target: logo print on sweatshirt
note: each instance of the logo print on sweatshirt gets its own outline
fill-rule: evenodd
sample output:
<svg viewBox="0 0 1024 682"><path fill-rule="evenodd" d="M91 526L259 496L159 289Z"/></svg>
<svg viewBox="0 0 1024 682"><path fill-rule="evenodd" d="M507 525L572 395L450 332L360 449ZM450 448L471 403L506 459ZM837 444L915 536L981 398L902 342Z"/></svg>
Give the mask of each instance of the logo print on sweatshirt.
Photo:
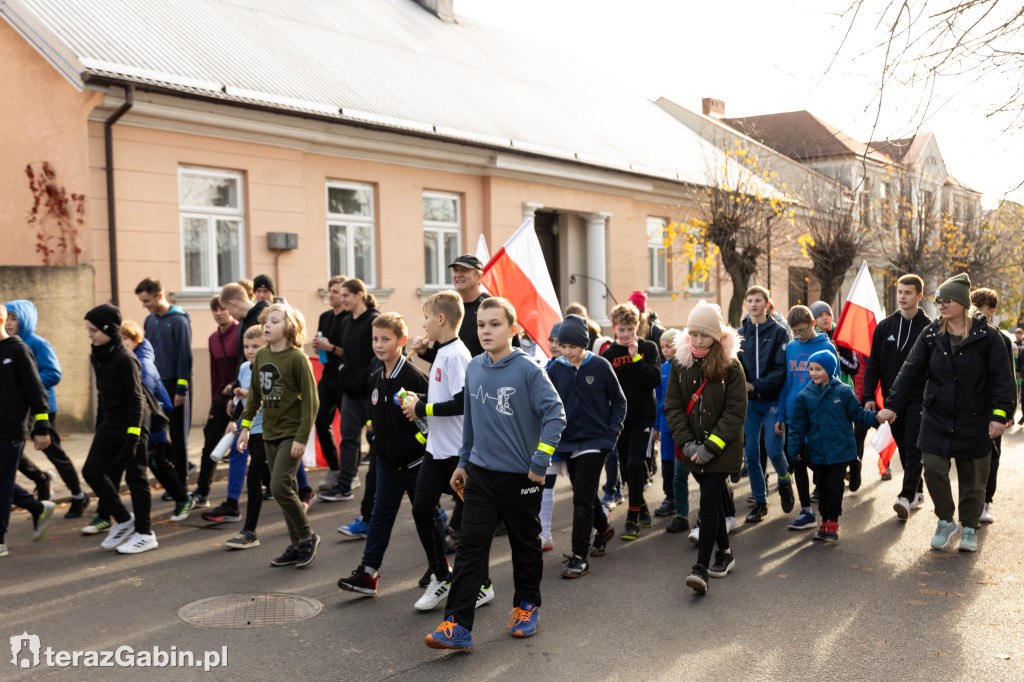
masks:
<svg viewBox="0 0 1024 682"><path fill-rule="evenodd" d="M594 376L586 376L585 379L588 385L592 385L594 381Z"/></svg>
<svg viewBox="0 0 1024 682"><path fill-rule="evenodd" d="M477 399L483 404L488 400L495 400L496 404L496 410L500 413L507 416L514 416L514 412L511 407L510 402L511 396L516 393L515 387L499 387L497 396L492 396L484 391L482 384L473 395Z"/></svg>
<svg viewBox="0 0 1024 682"><path fill-rule="evenodd" d="M375 388L374 389L371 396L371 401L373 405L377 405L379 396L378 390L379 389Z"/></svg>
<svg viewBox="0 0 1024 682"><path fill-rule="evenodd" d="M280 380L281 374L278 368L272 363L267 363L260 366L259 371L259 379L261 391L263 399L263 407L277 407L281 400L284 388Z"/></svg>

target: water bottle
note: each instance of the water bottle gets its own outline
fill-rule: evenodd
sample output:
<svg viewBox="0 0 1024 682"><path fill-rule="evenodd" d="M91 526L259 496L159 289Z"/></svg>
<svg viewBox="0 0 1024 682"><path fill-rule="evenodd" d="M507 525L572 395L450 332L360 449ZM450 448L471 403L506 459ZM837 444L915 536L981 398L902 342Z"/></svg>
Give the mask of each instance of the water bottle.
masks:
<svg viewBox="0 0 1024 682"><path fill-rule="evenodd" d="M319 360L322 365L328 364L328 355L326 351L320 348L319 353ZM317 331L317 339L321 341L325 339L321 331Z"/></svg>
<svg viewBox="0 0 1024 682"><path fill-rule="evenodd" d="M407 405L412 402L410 394L404 388L400 388L394 397L394 402L401 407ZM420 432L425 435L429 432L429 426L425 420L421 418L415 419L415 423Z"/></svg>

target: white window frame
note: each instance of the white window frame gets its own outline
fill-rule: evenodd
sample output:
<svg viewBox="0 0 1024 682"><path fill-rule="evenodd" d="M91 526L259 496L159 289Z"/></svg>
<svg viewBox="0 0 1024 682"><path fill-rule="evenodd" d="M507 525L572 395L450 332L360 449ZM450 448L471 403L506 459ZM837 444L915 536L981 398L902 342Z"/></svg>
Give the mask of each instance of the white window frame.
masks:
<svg viewBox="0 0 1024 682"><path fill-rule="evenodd" d="M647 248L648 292L667 292L669 285L669 272L668 253L663 240L668 223L667 219L648 215L646 224L647 234ZM664 281L657 281L657 274L652 266L656 257L664 266L663 271Z"/></svg>
<svg viewBox="0 0 1024 682"><path fill-rule="evenodd" d="M356 277L353 241L349 228L354 227L368 227L370 235L369 276L362 278L368 289L376 289L376 212L375 208L376 196L376 188L373 184L331 180L327 180L325 186L325 210L327 215L325 234L327 245L326 253L328 277L339 275L351 278ZM330 208L329 193L331 188L362 190L370 192L370 216L331 213ZM333 226L345 227L347 234L348 249L344 256L346 272L331 272L332 245L331 230Z"/></svg>
<svg viewBox="0 0 1024 682"><path fill-rule="evenodd" d="M181 280L183 292L219 292L221 288L217 281L217 266L216 223L218 219L230 219L238 222L238 251L236 255L239 275L239 279L246 278L246 255L245 251L246 239L245 221L244 176L238 171L182 166L178 167L179 221L181 264ZM183 174L200 175L234 180L237 184L238 207L214 207L186 205L181 192L181 180ZM188 286L186 274L185 241L185 223L186 219L206 219L208 227L207 231L210 259L209 264L213 279L210 286Z"/></svg>
<svg viewBox="0 0 1024 682"><path fill-rule="evenodd" d="M708 292L708 283L710 276L703 281L694 280L690 277L693 269L693 261L687 263L688 272L687 281L687 292L691 294L704 294ZM702 259L705 257L704 247L697 245L694 248L694 257Z"/></svg>
<svg viewBox="0 0 1024 682"><path fill-rule="evenodd" d="M462 206L461 195L456 193L433 191L423 191L422 198L441 198L455 201L456 222L432 221L423 219L424 241L424 252L426 248L426 233L435 233L437 241L436 267L441 279L435 282L425 281L425 288L432 289L440 289L452 287L451 276L444 247L444 239L446 235L456 234L457 242L457 253L462 254Z"/></svg>

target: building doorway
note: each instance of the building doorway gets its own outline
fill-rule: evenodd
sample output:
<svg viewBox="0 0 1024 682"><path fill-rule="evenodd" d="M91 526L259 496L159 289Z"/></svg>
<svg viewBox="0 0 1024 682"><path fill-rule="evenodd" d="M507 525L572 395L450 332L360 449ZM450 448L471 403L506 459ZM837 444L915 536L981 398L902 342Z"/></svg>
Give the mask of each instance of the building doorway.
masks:
<svg viewBox="0 0 1024 682"><path fill-rule="evenodd" d="M551 279L554 291L558 293L562 292L562 284L560 276L561 264L559 215L555 212L538 210L534 218L535 230Z"/></svg>

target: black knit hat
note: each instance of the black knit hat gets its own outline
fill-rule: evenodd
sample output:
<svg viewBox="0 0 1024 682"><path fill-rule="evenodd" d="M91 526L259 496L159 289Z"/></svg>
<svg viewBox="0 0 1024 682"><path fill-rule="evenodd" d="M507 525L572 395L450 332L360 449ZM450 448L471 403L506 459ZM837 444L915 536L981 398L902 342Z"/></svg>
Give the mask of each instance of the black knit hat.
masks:
<svg viewBox="0 0 1024 682"><path fill-rule="evenodd" d="M106 335L113 337L120 334L122 318L120 311L116 306L108 304L103 304L93 308L85 314L85 319Z"/></svg>
<svg viewBox="0 0 1024 682"><path fill-rule="evenodd" d="M272 294L276 295L276 284L273 278L270 275L262 274L255 277L253 281L253 287L255 291L261 288L267 288Z"/></svg>
<svg viewBox="0 0 1024 682"><path fill-rule="evenodd" d="M560 344L566 344L580 347L585 349L589 344L589 331L586 321L582 316L572 314L566 316L559 327L558 334L558 340Z"/></svg>

